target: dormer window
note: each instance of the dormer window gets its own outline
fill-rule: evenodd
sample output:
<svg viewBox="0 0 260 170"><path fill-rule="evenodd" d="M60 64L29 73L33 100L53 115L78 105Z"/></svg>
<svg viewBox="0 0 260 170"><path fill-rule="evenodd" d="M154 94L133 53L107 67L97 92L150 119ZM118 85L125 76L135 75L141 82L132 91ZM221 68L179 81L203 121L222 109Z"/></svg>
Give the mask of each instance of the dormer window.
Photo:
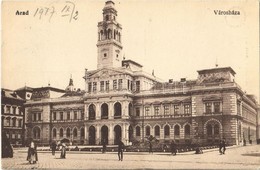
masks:
<svg viewBox="0 0 260 170"><path fill-rule="evenodd" d="M104 53L104 58L108 57L107 56L107 53Z"/></svg>

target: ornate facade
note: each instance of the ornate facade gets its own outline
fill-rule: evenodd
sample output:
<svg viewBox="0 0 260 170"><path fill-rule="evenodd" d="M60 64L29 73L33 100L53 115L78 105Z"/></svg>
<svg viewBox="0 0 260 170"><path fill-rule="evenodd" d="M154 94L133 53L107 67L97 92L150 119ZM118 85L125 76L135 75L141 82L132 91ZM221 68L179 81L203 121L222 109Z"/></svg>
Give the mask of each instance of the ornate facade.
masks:
<svg viewBox="0 0 260 170"><path fill-rule="evenodd" d="M133 141L141 141L151 135L162 141L169 141L174 139L179 143L191 143L196 140L200 140L204 143L218 143L221 138L225 138L229 144L240 144L243 140L255 142L257 137L258 104L253 96L245 94L235 81L235 71L230 67L206 69L198 71L198 78L195 80L190 80L182 79L178 81L169 80L169 82L164 82L160 79L152 74L144 72L142 66L136 62L131 60L125 60L122 55L123 46L121 41L122 31L122 27L117 20L117 12L112 1L107 1L103 10L103 21L98 23L98 35L97 50L98 56L97 70L85 70L85 74L84 78L86 87L85 91L76 90L73 86L72 79L65 91L50 88L45 90L44 96L42 90L43 89L35 90L31 100L25 104L26 108L26 119L27 131L26 136L35 138L43 143L47 143L53 140L61 140L65 138L74 143L94 145L99 144L104 141L109 144L117 144L118 140L122 139L124 143L128 144ZM52 93L57 93L56 97L51 96ZM39 120L36 115L41 115ZM35 92L36 98L33 98Z"/></svg>

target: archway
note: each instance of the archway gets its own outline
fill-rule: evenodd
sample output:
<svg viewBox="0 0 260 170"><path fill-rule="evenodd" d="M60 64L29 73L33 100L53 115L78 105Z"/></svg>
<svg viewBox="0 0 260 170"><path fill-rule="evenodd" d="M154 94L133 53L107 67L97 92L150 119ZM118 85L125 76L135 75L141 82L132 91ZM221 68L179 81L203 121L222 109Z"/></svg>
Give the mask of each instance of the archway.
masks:
<svg viewBox="0 0 260 170"><path fill-rule="evenodd" d="M105 102L103 105L102 103L101 110L101 119L108 119L108 106Z"/></svg>
<svg viewBox="0 0 260 170"><path fill-rule="evenodd" d="M129 140L131 143L133 136L133 130L132 126L129 126L128 135Z"/></svg>
<svg viewBox="0 0 260 170"><path fill-rule="evenodd" d="M118 102L114 104L114 119L120 119L121 117L122 111L121 106L122 105Z"/></svg>
<svg viewBox="0 0 260 170"><path fill-rule="evenodd" d="M89 144L91 145L95 145L95 142L96 138L95 140L96 136L95 127L94 126L90 126L89 131Z"/></svg>
<svg viewBox="0 0 260 170"><path fill-rule="evenodd" d="M104 125L103 127L102 125L101 132L101 143L105 142L105 144L108 144L108 127Z"/></svg>
<svg viewBox="0 0 260 170"><path fill-rule="evenodd" d="M119 140L121 140L122 135L121 131L121 127L118 125L117 124L114 128L114 143L116 146L119 142Z"/></svg>
<svg viewBox="0 0 260 170"><path fill-rule="evenodd" d="M40 139L41 133L41 131L39 127L34 127L33 130L33 138L36 139Z"/></svg>
<svg viewBox="0 0 260 170"><path fill-rule="evenodd" d="M95 120L96 116L96 108L94 104L91 104L89 107L89 120Z"/></svg>

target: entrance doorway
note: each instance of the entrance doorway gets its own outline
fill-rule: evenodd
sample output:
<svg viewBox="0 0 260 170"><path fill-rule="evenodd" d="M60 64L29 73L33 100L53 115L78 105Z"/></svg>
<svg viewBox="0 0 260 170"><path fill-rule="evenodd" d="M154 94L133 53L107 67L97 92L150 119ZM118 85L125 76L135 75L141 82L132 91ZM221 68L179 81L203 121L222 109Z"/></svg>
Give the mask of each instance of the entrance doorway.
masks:
<svg viewBox="0 0 260 170"><path fill-rule="evenodd" d="M114 144L117 145L121 139L122 136L121 131L121 127L118 125L117 124L114 128Z"/></svg>
<svg viewBox="0 0 260 170"><path fill-rule="evenodd" d="M95 145L95 142L96 138L95 140L96 136L95 127L94 126L90 126L89 131L89 144L91 145Z"/></svg>
<svg viewBox="0 0 260 170"><path fill-rule="evenodd" d="M106 145L107 143L108 145L108 127L104 125L103 127L102 125L101 132L101 143L103 144L104 141Z"/></svg>

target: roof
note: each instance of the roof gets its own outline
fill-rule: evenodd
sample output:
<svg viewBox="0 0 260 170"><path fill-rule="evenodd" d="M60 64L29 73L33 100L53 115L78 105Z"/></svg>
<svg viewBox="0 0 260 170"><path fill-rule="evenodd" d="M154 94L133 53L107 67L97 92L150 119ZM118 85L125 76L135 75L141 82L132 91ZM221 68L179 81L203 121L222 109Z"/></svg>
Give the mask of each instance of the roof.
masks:
<svg viewBox="0 0 260 170"><path fill-rule="evenodd" d="M2 93L1 94L3 99L3 97L19 100L25 100L18 95L19 94L15 94L17 93L13 91L8 89L2 89Z"/></svg>
<svg viewBox="0 0 260 170"><path fill-rule="evenodd" d="M23 86L25 87L22 87L18 89L14 90L17 91L28 91L32 92L33 90L33 88L27 86Z"/></svg>
<svg viewBox="0 0 260 170"><path fill-rule="evenodd" d="M34 91L45 90L49 90L57 92L65 93L65 90L52 87L48 86L47 87L33 88Z"/></svg>
<svg viewBox="0 0 260 170"><path fill-rule="evenodd" d="M144 67L142 65L132 60L123 60L122 63L131 63L140 67Z"/></svg>
<svg viewBox="0 0 260 170"><path fill-rule="evenodd" d="M229 72L233 75L235 75L236 74L234 70L230 67L224 67L220 68L216 67L218 68L207 69L196 71L200 74L211 73L220 72L224 72L222 71Z"/></svg>

